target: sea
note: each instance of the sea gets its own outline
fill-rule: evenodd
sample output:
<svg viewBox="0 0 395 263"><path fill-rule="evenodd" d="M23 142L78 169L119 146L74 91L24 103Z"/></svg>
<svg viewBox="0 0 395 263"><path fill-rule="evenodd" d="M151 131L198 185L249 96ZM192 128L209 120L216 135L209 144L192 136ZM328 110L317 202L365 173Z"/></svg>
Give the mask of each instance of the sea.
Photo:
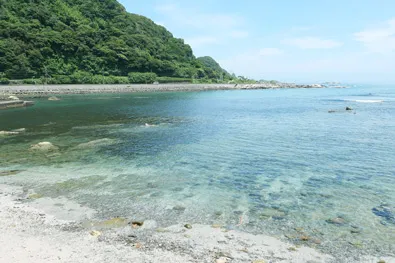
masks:
<svg viewBox="0 0 395 263"><path fill-rule="evenodd" d="M351 85L346 88L288 89L177 92L77 95L59 95L60 101L50 101L46 98L36 98L34 107L0 111L0 130L10 131L25 128L14 135L0 136L0 172L15 170L14 174L0 177L0 183L22 186L26 194L22 200L45 209L61 218L73 220L102 219L121 217L142 220L153 220L162 227L178 224L217 224L233 230L267 234L297 245L306 245L339 257L366 255L395 256L395 85ZM41 142L50 142L58 148L51 151L34 150L31 146Z"/></svg>

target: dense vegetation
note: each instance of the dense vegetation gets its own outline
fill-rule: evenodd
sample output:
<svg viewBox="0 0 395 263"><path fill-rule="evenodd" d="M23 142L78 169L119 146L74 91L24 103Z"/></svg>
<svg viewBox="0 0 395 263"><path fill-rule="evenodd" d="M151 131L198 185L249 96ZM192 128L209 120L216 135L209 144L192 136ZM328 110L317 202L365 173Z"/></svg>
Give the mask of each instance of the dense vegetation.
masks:
<svg viewBox="0 0 395 263"><path fill-rule="evenodd" d="M172 82L180 81L193 82L224 82L231 81L234 77L225 71L210 57L195 58L190 46L185 44L182 39L175 38L165 28L142 16L128 13L116 0L0 0L0 84L7 84L11 80L20 80L24 83L30 84L47 83L98 83L151 83L155 81Z"/></svg>

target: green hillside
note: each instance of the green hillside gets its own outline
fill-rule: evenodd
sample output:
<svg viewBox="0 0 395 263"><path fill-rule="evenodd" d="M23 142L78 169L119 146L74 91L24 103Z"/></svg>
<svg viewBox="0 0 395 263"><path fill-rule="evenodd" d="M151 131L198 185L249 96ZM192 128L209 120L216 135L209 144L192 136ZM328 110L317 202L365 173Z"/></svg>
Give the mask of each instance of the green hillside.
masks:
<svg viewBox="0 0 395 263"><path fill-rule="evenodd" d="M35 83L39 82L56 83L145 83L156 81L200 81L214 82L233 78L214 61L207 63L208 59L196 59L190 46L185 44L182 39L174 38L172 34L163 27L156 24L148 18L126 12L124 7L115 0L0 0L0 76L1 82L6 83L8 79L24 79L24 83Z"/></svg>

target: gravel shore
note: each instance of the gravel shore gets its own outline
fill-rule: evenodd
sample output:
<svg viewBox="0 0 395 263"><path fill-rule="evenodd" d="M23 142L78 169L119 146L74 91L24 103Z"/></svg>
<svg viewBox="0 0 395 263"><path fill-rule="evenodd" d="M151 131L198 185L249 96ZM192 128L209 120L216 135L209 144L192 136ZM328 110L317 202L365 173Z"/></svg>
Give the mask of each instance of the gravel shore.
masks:
<svg viewBox="0 0 395 263"><path fill-rule="evenodd" d="M241 263L298 262L302 263L339 262L331 256L324 254L310 247L296 246L265 235L255 235L234 230L227 229L222 226L195 225L179 224L164 228L158 227L155 221L148 221L130 224L128 219L116 218L94 223L62 220L32 204L26 198L26 191L20 187L0 184L0 254L0 262L50 262L105 262L111 263L119 262L152 263L166 262L179 263ZM385 258L379 259L371 257L357 261L364 262L394 262L394 258ZM341 262L356 262L345 259Z"/></svg>
<svg viewBox="0 0 395 263"><path fill-rule="evenodd" d="M154 221L145 221L143 226L136 228L128 224L110 227L108 223L102 224L93 224L88 227L84 227L78 222L59 220L54 215L48 214L24 201L23 200L23 189L18 187L0 184L0 232L0 262L133 262L137 263L150 262L168 262L177 263L194 262L198 263L225 262L237 263L246 262L330 262L331 257L320 253L311 248L305 247L296 248L291 245L271 237L260 235L254 235L225 229L219 226L192 225L190 229L181 224L162 229L157 227Z"/></svg>
<svg viewBox="0 0 395 263"><path fill-rule="evenodd" d="M267 89L290 88L322 88L323 86L315 84L311 85L303 85L283 83L275 84L265 83L263 84L169 84L121 85L42 85L10 86L0 86L0 98L11 95L24 96L22 95L33 96L45 96L55 94L77 94L100 93L120 93L143 92L174 91L194 91L217 90L232 90L255 89Z"/></svg>

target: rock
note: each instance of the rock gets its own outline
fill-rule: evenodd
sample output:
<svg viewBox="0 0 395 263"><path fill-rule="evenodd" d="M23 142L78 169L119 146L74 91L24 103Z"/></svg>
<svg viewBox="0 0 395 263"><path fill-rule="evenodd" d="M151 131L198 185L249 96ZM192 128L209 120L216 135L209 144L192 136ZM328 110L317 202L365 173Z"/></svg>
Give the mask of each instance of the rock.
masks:
<svg viewBox="0 0 395 263"><path fill-rule="evenodd" d="M252 261L252 263L266 263L266 261L262 260L256 260Z"/></svg>
<svg viewBox="0 0 395 263"><path fill-rule="evenodd" d="M302 235L304 236L300 236L299 239L299 240L304 241L309 241L311 238L308 236Z"/></svg>
<svg viewBox="0 0 395 263"><path fill-rule="evenodd" d="M376 263L386 263L386 261L382 260L380 260Z"/></svg>
<svg viewBox="0 0 395 263"><path fill-rule="evenodd" d="M142 244L140 243L136 243L135 242L134 247L138 249L142 248Z"/></svg>
<svg viewBox="0 0 395 263"><path fill-rule="evenodd" d="M228 259L224 257L222 257L217 259L216 258L216 263L227 263L228 261Z"/></svg>
<svg viewBox="0 0 395 263"><path fill-rule="evenodd" d="M335 113L337 111L333 110L329 110L328 113Z"/></svg>
<svg viewBox="0 0 395 263"><path fill-rule="evenodd" d="M15 129L11 131L14 132L21 133L26 132L26 128L18 128L20 129Z"/></svg>
<svg viewBox="0 0 395 263"><path fill-rule="evenodd" d="M283 219L285 217L286 213L277 209L271 208L264 208L260 214L260 218L263 219L273 218L274 219Z"/></svg>
<svg viewBox="0 0 395 263"><path fill-rule="evenodd" d="M346 107L346 111L351 111L354 110L350 107Z"/></svg>
<svg viewBox="0 0 395 263"><path fill-rule="evenodd" d="M346 220L340 217L335 217L337 218L334 218L326 220L327 223L338 225L342 225L346 224Z"/></svg>
<svg viewBox="0 0 395 263"><path fill-rule="evenodd" d="M109 145L114 144L115 140L107 138L103 138L105 139L100 139L91 141L86 143L79 144L76 148L79 149L87 149L92 148L105 146Z"/></svg>
<svg viewBox="0 0 395 263"><path fill-rule="evenodd" d="M380 207L376 207L372 209L372 211L375 215L385 219L386 222L389 223L395 224L395 211L393 211L389 206L383 205L378 206Z"/></svg>
<svg viewBox="0 0 395 263"><path fill-rule="evenodd" d="M0 131L0 136L14 135L18 135L20 133L16 131Z"/></svg>
<svg viewBox="0 0 395 263"><path fill-rule="evenodd" d="M0 171L0 176L4 176L15 175L23 171L24 170L9 170L7 171Z"/></svg>
<svg viewBox="0 0 395 263"><path fill-rule="evenodd" d="M133 228L138 228L142 226L143 226L144 222L142 221L134 221L130 222L130 224L132 227Z"/></svg>
<svg viewBox="0 0 395 263"><path fill-rule="evenodd" d="M192 229L192 225L190 224L185 224L184 227L188 229Z"/></svg>
<svg viewBox="0 0 395 263"><path fill-rule="evenodd" d="M30 150L37 151L55 151L59 150L59 148L51 143L49 142L40 142L40 143L33 145L30 148Z"/></svg>
<svg viewBox="0 0 395 263"><path fill-rule="evenodd" d="M99 231L94 230L90 232L90 235L96 237L100 236L102 233Z"/></svg>
<svg viewBox="0 0 395 263"><path fill-rule="evenodd" d="M47 99L50 101L60 101L60 99L54 96L50 97Z"/></svg>
<svg viewBox="0 0 395 263"><path fill-rule="evenodd" d="M13 95L12 95L8 97L8 99L13 100L21 100L19 98Z"/></svg>
<svg viewBox="0 0 395 263"><path fill-rule="evenodd" d="M182 212L185 211L186 208L182 206L176 205L178 206L174 206L173 209L174 210Z"/></svg>
<svg viewBox="0 0 395 263"><path fill-rule="evenodd" d="M38 199L43 197L43 195L42 194L34 193L35 194L31 194L26 198L31 199Z"/></svg>

